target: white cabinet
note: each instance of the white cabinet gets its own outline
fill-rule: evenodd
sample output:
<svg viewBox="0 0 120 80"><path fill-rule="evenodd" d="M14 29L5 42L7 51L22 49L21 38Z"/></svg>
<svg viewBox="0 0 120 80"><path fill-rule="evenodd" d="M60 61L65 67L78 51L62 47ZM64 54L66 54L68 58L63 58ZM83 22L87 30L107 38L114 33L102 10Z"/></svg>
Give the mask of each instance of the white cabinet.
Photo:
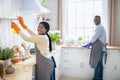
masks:
<svg viewBox="0 0 120 80"><path fill-rule="evenodd" d="M70 47L64 48L65 47L61 48L60 48L54 51L53 51L52 55L54 56L57 66L56 71L56 80L59 80L61 76L67 76L79 78L93 78L94 73L94 69L91 68L89 64L90 54L91 49L90 51L90 49L78 48L74 48ZM104 65L104 67L103 80L120 80L120 50L108 50L107 61L106 65Z"/></svg>
<svg viewBox="0 0 120 80"><path fill-rule="evenodd" d="M61 71L62 76L78 77L83 78L93 78L94 73L94 69L91 68L89 64L90 53L90 49L78 48L70 48L72 47L68 48L69 47L65 48L62 48L61 55L61 67L62 73ZM108 50L107 61L106 65L104 65L104 67L103 80L120 80L120 50Z"/></svg>
<svg viewBox="0 0 120 80"><path fill-rule="evenodd" d="M61 62L62 72L62 76L69 76L73 77L88 78L92 78L93 76L93 70L94 69L90 68L89 63L90 49L78 48L62 48L62 53Z"/></svg>
<svg viewBox="0 0 120 80"><path fill-rule="evenodd" d="M104 80L120 80L120 50L108 50L107 62L105 66L104 64L105 69L104 67L104 78L103 76Z"/></svg>

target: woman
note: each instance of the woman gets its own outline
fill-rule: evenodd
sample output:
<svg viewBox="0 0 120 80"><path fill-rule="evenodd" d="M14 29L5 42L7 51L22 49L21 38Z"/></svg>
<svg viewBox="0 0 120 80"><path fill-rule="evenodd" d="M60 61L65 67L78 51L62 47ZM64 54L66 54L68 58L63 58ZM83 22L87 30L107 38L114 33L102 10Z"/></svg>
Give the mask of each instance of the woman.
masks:
<svg viewBox="0 0 120 80"><path fill-rule="evenodd" d="M39 23L37 31L38 31L38 34L36 34L33 32L25 25L22 17L18 17L19 22L24 29L31 35L31 37L27 37L26 35L22 33L19 27L13 22L11 24L11 28L13 28L16 32L17 34L21 36L24 40L30 42L34 42L36 45L36 69L35 80L55 80L55 72L54 74L55 66L55 62L53 57L51 57L50 53L52 50L51 40L49 34L48 36L48 32L50 28L49 24L46 22L41 22Z"/></svg>

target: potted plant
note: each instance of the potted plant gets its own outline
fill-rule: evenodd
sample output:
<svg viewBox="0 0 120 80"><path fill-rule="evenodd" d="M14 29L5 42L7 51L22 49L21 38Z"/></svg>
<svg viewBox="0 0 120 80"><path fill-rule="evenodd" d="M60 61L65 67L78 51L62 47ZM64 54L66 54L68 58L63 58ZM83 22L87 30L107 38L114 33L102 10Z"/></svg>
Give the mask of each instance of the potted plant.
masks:
<svg viewBox="0 0 120 80"><path fill-rule="evenodd" d="M0 52L0 60L4 60L5 64L6 67L10 65L11 63L11 59L14 55L14 51L12 49L8 48L3 48L5 49L1 49Z"/></svg>
<svg viewBox="0 0 120 80"><path fill-rule="evenodd" d="M60 38L59 39L59 34L57 33L49 33L52 43L52 48L55 49L56 47L56 43Z"/></svg>
<svg viewBox="0 0 120 80"><path fill-rule="evenodd" d="M78 40L77 44L80 45L81 45L83 39L84 38L80 36L79 38L78 36Z"/></svg>

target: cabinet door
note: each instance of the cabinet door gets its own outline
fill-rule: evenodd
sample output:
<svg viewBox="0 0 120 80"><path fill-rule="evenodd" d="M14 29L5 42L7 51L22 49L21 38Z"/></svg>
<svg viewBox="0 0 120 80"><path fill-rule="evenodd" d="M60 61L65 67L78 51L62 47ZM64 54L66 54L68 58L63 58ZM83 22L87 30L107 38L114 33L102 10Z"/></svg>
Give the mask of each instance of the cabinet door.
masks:
<svg viewBox="0 0 120 80"><path fill-rule="evenodd" d="M104 69L104 78L103 76L104 80L120 80L120 75L119 77L120 73L120 51L116 50L108 50L108 54L106 66L105 64Z"/></svg>
<svg viewBox="0 0 120 80"><path fill-rule="evenodd" d="M114 75L114 80L120 80L120 51L116 51L115 53L117 54L114 56L114 71L115 75L114 73L115 77Z"/></svg>
<svg viewBox="0 0 120 80"><path fill-rule="evenodd" d="M62 75L67 76L73 75L75 73L71 71L73 70L70 68L74 67L75 69L76 65L75 66L73 62L75 59L74 60L76 52L75 49L67 48L62 48L62 56L61 60L62 68Z"/></svg>
<svg viewBox="0 0 120 80"><path fill-rule="evenodd" d="M62 63L61 62L62 66L63 70L62 68L62 74L65 76L79 77L84 78L92 78L93 76L93 69L90 68L89 64L90 50L89 49L75 48L63 48L62 51L62 59L61 57Z"/></svg>

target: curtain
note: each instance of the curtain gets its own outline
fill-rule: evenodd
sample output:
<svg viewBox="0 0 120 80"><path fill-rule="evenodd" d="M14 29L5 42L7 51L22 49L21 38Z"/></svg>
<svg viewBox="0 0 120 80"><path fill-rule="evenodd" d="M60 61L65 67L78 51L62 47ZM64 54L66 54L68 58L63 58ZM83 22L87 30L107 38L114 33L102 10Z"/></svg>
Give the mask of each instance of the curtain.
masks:
<svg viewBox="0 0 120 80"><path fill-rule="evenodd" d="M62 0L58 0L58 30L60 30L61 32L62 26Z"/></svg>
<svg viewBox="0 0 120 80"><path fill-rule="evenodd" d="M117 22L116 20L117 20L116 14L117 16L116 11L117 0L108 0L108 19L109 33L109 45L111 46L115 46L116 45L116 41L117 37L116 32L117 24L116 26Z"/></svg>
<svg viewBox="0 0 120 80"><path fill-rule="evenodd" d="M68 37L68 14L67 16L68 12L68 0L62 0L62 30L61 28L62 32L62 35L63 43L67 43L66 42L68 38L67 35Z"/></svg>

